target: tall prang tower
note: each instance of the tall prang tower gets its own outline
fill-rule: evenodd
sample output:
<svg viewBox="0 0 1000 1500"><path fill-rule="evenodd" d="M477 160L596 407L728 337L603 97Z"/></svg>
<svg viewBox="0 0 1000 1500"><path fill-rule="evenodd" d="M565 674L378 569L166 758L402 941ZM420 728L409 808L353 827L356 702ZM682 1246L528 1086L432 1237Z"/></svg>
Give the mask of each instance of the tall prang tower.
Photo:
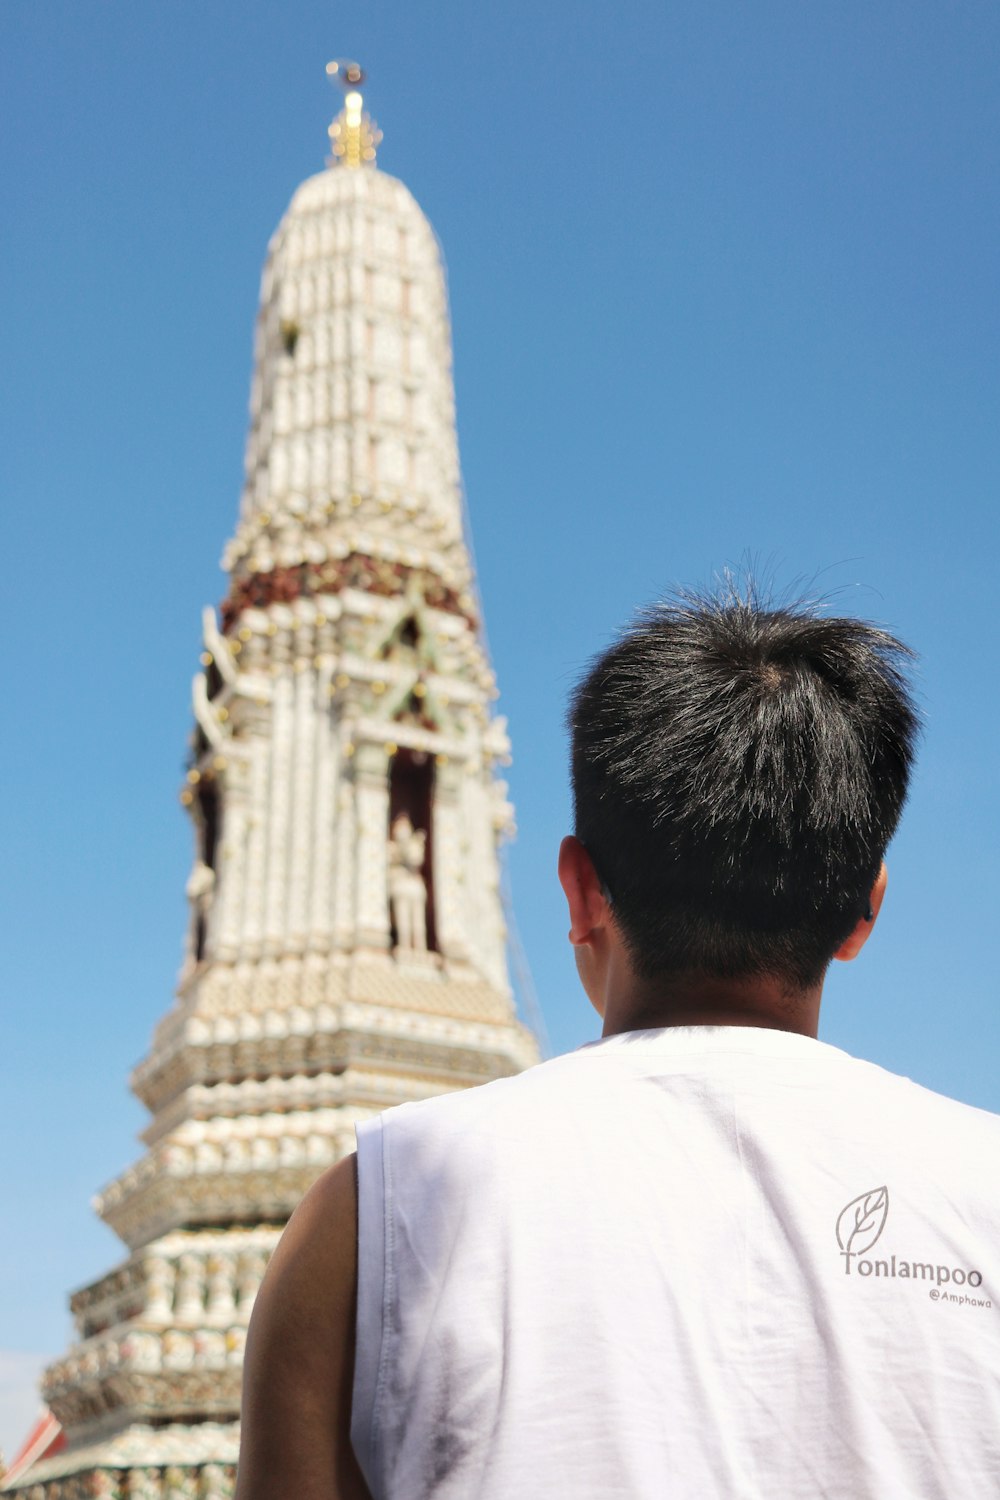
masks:
<svg viewBox="0 0 1000 1500"><path fill-rule="evenodd" d="M495 769L510 751L478 620L474 575L464 531L445 279L434 233L406 187L374 166L379 133L363 108L357 64L328 67L347 88L343 110L331 127L332 164L299 187L271 242L261 288L244 490L238 527L223 560L231 581L220 614L205 610L202 667L193 684L195 731L183 799L194 820L196 856L187 888L191 921L175 1007L161 1021L131 1086L150 1112L142 1157L98 1196L96 1209L129 1249L123 1264L70 1299L80 1341L46 1372L43 1390L67 1443L7 1483L33 1500L222 1500L233 1488L244 1333L257 1287L285 1220L318 1173L353 1149L354 1123L391 1105L511 1074L538 1059L535 1038L516 1018L507 970L498 845L512 827L512 810Z"/></svg>

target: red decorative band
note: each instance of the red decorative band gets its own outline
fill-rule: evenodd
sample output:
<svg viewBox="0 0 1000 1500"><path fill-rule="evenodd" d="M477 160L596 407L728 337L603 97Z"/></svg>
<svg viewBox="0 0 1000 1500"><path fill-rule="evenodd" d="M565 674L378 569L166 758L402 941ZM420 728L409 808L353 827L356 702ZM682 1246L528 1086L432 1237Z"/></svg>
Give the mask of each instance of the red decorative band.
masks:
<svg viewBox="0 0 1000 1500"><path fill-rule="evenodd" d="M462 605L456 592L444 584L437 575L427 570L354 553L340 559L330 559L318 565L306 562L290 567L280 567L267 572L244 574L234 578L230 593L221 606L222 630L229 632L243 610L249 608L264 609L275 603L293 603L296 599L335 594L351 587L386 598L405 595L414 579L418 583L420 595L428 606L462 616L475 628L477 623L472 612Z"/></svg>

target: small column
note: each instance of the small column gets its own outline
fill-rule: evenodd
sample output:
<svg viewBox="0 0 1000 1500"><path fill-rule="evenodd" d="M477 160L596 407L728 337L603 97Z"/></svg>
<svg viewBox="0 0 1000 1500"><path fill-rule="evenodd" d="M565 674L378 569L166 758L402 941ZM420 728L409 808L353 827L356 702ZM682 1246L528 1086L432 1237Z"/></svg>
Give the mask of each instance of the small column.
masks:
<svg viewBox="0 0 1000 1500"><path fill-rule="evenodd" d="M241 922L241 957L255 956L259 953L263 934L265 900L268 821L268 792L270 768L270 711L265 709L252 723L249 741L249 761L248 828L243 872L245 885Z"/></svg>
<svg viewBox="0 0 1000 1500"><path fill-rule="evenodd" d="M217 857L217 883L213 924L213 956L223 960L231 960L238 955L244 891L249 793L249 767L246 756L229 756L225 780L225 817Z"/></svg>
<svg viewBox="0 0 1000 1500"><path fill-rule="evenodd" d="M290 639L287 628L276 635L272 649L272 658L277 674L274 680L271 758L269 793L264 929L265 952L277 955L284 951L292 790L295 740L294 691L290 655Z"/></svg>
<svg viewBox="0 0 1000 1500"><path fill-rule="evenodd" d="M196 1321L200 1319L204 1309L205 1267L202 1259L198 1254L187 1253L180 1256L177 1265L177 1275L175 1295L175 1315L180 1321Z"/></svg>
<svg viewBox="0 0 1000 1500"><path fill-rule="evenodd" d="M321 615L316 621L316 644L319 663L316 690L316 795L313 824L313 875L310 895L309 948L321 953L330 947L333 918L335 859L335 814L339 769L339 759L335 720L329 706L332 659L335 647L334 627L330 621Z"/></svg>
<svg viewBox="0 0 1000 1500"><path fill-rule="evenodd" d="M130 1500L161 1500L164 1494L161 1469L149 1466L129 1470L128 1493Z"/></svg>
<svg viewBox="0 0 1000 1500"><path fill-rule="evenodd" d="M464 893L462 887L464 871L460 848L461 838L460 804L461 772L458 766L442 757L437 764L433 812L433 845L435 917L438 946L444 959L463 960L469 956L463 930Z"/></svg>
<svg viewBox="0 0 1000 1500"><path fill-rule="evenodd" d="M268 1262L268 1254L260 1248L250 1248L240 1253L237 1260L236 1273L237 1306L239 1320L245 1322L249 1321L254 1302Z"/></svg>
<svg viewBox="0 0 1000 1500"><path fill-rule="evenodd" d="M208 1255L207 1266L207 1298L206 1309L209 1314L215 1317L228 1317L235 1309L235 1262L232 1256L218 1251Z"/></svg>
<svg viewBox="0 0 1000 1500"><path fill-rule="evenodd" d="M232 1487L223 1465L214 1463L204 1465L201 1471L200 1477L201 1489L201 1500L228 1500L232 1492Z"/></svg>
<svg viewBox="0 0 1000 1500"><path fill-rule="evenodd" d="M353 768L353 748L349 742L341 747L343 771L339 780L335 826L336 842L334 877L333 922L334 945L341 950L350 951L354 948L356 928L356 895L355 868L356 816L355 787Z"/></svg>
<svg viewBox="0 0 1000 1500"><path fill-rule="evenodd" d="M172 1314L174 1286L176 1274L176 1264L165 1256L151 1255L145 1258L146 1300L145 1315L150 1321L167 1322Z"/></svg>
<svg viewBox="0 0 1000 1500"><path fill-rule="evenodd" d="M312 662L311 640L312 628L307 622L298 622L296 626L294 665L294 741L290 827L290 855L288 871L288 896L286 930L286 949L300 953L306 945L309 897L313 876L312 857L315 840L315 797L314 776L317 724L315 692L316 672Z"/></svg>
<svg viewBox="0 0 1000 1500"><path fill-rule="evenodd" d="M499 820L509 812L504 785L495 781L488 770L482 768L466 780L463 789L462 825L468 840L467 884L463 893L474 960L497 989L506 992L509 988L506 965L506 929L500 887L500 864L498 843L503 823Z"/></svg>
<svg viewBox="0 0 1000 1500"><path fill-rule="evenodd" d="M357 813L356 854L357 912L357 942L359 947L387 950L391 944L387 882L387 853L389 802L388 773L389 757L384 746L369 743L359 746L354 757L355 796Z"/></svg>

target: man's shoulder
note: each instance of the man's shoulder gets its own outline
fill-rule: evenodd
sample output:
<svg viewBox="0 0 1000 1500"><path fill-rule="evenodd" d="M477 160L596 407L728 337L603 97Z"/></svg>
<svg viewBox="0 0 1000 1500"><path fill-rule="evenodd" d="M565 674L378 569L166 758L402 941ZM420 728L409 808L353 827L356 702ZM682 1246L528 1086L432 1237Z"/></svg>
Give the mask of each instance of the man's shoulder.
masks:
<svg viewBox="0 0 1000 1500"><path fill-rule="evenodd" d="M537 1063L523 1071L471 1087L460 1088L417 1101L411 1101L389 1109L380 1118L383 1124L406 1130L432 1130L436 1128L466 1129L476 1120L487 1121L535 1107L538 1102L554 1094L566 1092L574 1086L582 1058L588 1049L584 1048Z"/></svg>
<svg viewBox="0 0 1000 1500"><path fill-rule="evenodd" d="M961 1137L986 1149L1000 1146L1000 1115L949 1097L875 1063L813 1039L741 1028L693 1029L666 1032L635 1032L596 1042L498 1080L394 1107L359 1129L359 1140L367 1131L383 1132L389 1149L414 1154L428 1164L436 1159L457 1169L478 1163L506 1143L535 1139L553 1146L599 1115L614 1124L625 1104L634 1113L636 1084L655 1075L657 1096L675 1089L689 1108L694 1098L707 1109L714 1094L748 1090L780 1110L794 1108L804 1119L830 1114L843 1125L844 1102L849 1098L852 1121L891 1124L890 1135L912 1131L925 1139Z"/></svg>
<svg viewBox="0 0 1000 1500"><path fill-rule="evenodd" d="M879 1064L842 1053L851 1073L850 1085L855 1108L868 1104L871 1109L891 1118L896 1130L905 1134L908 1129L918 1129L925 1138L952 1142L962 1138L977 1149L1000 1149L1000 1114L944 1094Z"/></svg>
<svg viewBox="0 0 1000 1500"><path fill-rule="evenodd" d="M888 1077L897 1079L912 1100L914 1106L932 1114L938 1115L966 1129L1000 1137L1000 1114L957 1099L952 1096L936 1091L905 1076L888 1073ZM878 1069L885 1074L886 1070Z"/></svg>

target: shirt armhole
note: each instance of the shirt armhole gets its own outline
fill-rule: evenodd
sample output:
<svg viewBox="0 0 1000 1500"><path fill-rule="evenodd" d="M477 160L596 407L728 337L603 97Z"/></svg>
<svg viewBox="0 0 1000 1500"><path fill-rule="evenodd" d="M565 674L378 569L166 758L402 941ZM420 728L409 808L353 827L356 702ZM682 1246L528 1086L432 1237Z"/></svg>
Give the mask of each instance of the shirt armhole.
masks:
<svg viewBox="0 0 1000 1500"><path fill-rule="evenodd" d="M358 1189L358 1280L356 1326L356 1350L351 1413L351 1444L372 1494L381 1493L377 1423L388 1289L386 1274L386 1230L389 1209L383 1155L385 1144L381 1118L374 1118L356 1126Z"/></svg>

